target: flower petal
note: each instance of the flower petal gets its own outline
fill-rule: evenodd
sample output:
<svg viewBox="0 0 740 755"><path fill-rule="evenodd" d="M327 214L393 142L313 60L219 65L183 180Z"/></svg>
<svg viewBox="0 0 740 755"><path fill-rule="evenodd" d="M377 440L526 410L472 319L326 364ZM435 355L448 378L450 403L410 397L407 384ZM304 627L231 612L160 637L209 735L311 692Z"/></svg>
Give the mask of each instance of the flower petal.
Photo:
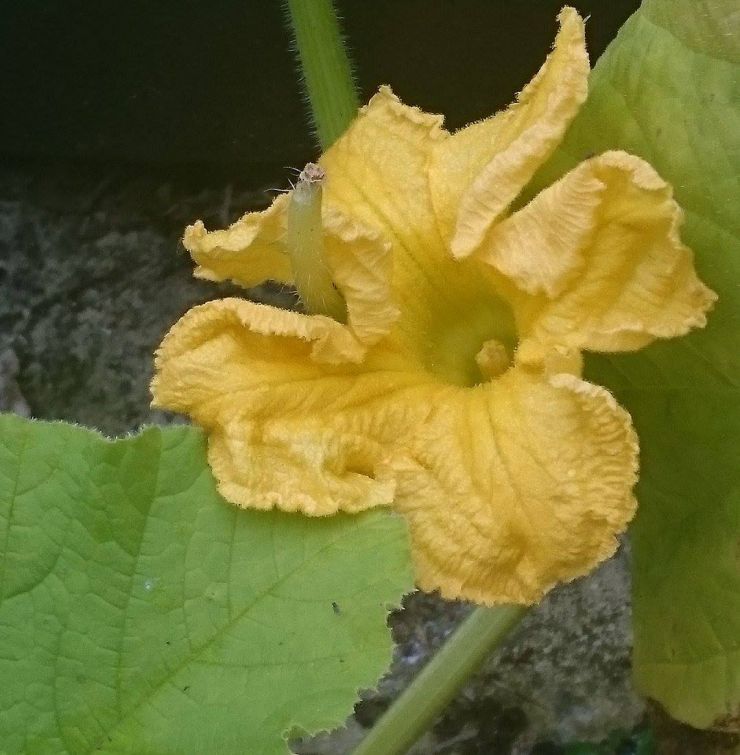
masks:
<svg viewBox="0 0 740 755"><path fill-rule="evenodd" d="M554 584L582 575L616 550L616 535L624 529L636 509L631 489L636 481L637 441L628 415L607 391L565 373L547 379L516 367L497 380L470 390L451 389L447 396L439 398L423 429L414 434L407 449L389 461L390 473L397 484L396 506L409 520L418 582L423 590L439 589L447 598L463 598L486 604L501 602L534 603Z"/></svg>
<svg viewBox="0 0 740 755"><path fill-rule="evenodd" d="M597 210L603 200L605 185L590 172L577 175L577 180L559 181L539 194L523 208L491 228L471 256L496 270L512 282L519 290L532 295L543 294L554 299L585 264L583 248L591 241Z"/></svg>
<svg viewBox="0 0 740 755"><path fill-rule="evenodd" d="M399 312L393 301L392 286L392 258L390 242L378 232L351 219L336 210L328 209L323 213L324 243L325 262L336 286L343 296L347 306L348 324L353 334L360 343L366 347L374 344L388 334L394 321L398 318ZM346 360L340 347L334 354L326 350L320 360L334 363Z"/></svg>
<svg viewBox="0 0 740 755"><path fill-rule="evenodd" d="M417 108L404 105L386 85L360 111L347 130L319 160L326 175L324 198L328 204L338 207L343 213L372 227L384 229L390 238L410 247L418 246L420 236L426 244L432 238L437 246L435 217L426 176L427 165L433 144L449 136L442 126L443 117L425 113Z"/></svg>
<svg viewBox="0 0 740 755"><path fill-rule="evenodd" d="M567 127L586 97L589 66L585 45L583 21L574 9L565 7L559 15L560 27L553 50L538 73L519 95L518 100L505 111L461 130L435 147L430 167L430 177L433 199L440 226L447 229L453 253L457 257L463 257L478 245L490 226L501 216L561 140Z"/></svg>
<svg viewBox="0 0 740 755"><path fill-rule="evenodd" d="M658 338L674 337L706 324L706 312L717 297L696 276L691 250L682 244L678 232L682 216L669 187L645 161L622 152L610 152L584 162L492 230L474 255L510 279L519 290L508 295L516 316L520 337L598 351L617 351L637 349Z"/></svg>
<svg viewBox="0 0 740 755"><path fill-rule="evenodd" d="M269 279L288 284L294 282L289 257L280 242L285 235L287 217L288 195L278 196L265 211L247 213L227 229L207 232L201 220L187 227L182 242L197 264L194 276L208 280L215 281L230 280L243 287L253 287Z"/></svg>
<svg viewBox="0 0 740 755"><path fill-rule="evenodd" d="M155 406L188 414L208 432L208 457L222 496L242 507L296 511L311 515L327 515L339 511L354 512L378 505L391 504L394 492L393 480L376 480L376 472L391 446L429 411L423 404L410 404L393 398L419 382L424 376L403 372L390 353L381 355L385 370L361 372L350 364L339 369L317 364L310 355L331 329L344 328L328 318L303 315L237 299L224 299L191 309L168 333L158 351L152 390Z"/></svg>

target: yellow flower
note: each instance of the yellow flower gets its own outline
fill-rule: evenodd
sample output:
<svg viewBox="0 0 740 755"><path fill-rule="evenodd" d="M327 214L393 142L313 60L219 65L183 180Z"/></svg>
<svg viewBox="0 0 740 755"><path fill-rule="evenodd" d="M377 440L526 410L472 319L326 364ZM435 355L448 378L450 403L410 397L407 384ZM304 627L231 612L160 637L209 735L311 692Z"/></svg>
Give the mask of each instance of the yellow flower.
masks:
<svg viewBox="0 0 740 755"><path fill-rule="evenodd" d="M450 135L438 117L404 105L384 86L314 168L308 167L295 191L278 197L268 210L246 215L227 230L207 233L200 222L186 229L184 242L197 263L196 276L251 286L268 279L297 284L315 315L286 311L232 297L193 308L170 330L156 356L155 405L186 413L207 430L210 462L223 496L241 507L284 510L319 516L390 504L408 520L419 587L484 603L535 601L554 584L585 573L615 550L617 537L633 515L638 445L629 417L606 390L581 379L581 351L625 352L702 326L715 295L696 278L691 253L678 238L681 215L668 185L643 160L619 151L590 158L515 212L510 207L555 147L586 96L588 68L581 17L566 7L553 52L510 109Z"/></svg>

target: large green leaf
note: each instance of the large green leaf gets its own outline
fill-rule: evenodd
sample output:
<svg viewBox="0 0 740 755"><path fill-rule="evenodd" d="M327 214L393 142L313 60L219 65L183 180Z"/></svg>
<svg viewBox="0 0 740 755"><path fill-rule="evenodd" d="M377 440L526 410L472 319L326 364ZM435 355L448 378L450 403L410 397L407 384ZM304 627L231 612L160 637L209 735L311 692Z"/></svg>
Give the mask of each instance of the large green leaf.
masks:
<svg viewBox="0 0 740 755"><path fill-rule="evenodd" d="M590 153L620 147L648 159L673 185L687 216L682 236L695 251L699 274L720 296L707 329L678 340L657 344L637 354L593 359L587 365L590 378L613 389L632 413L641 439L642 471L639 487L640 510L634 526L634 674L641 691L661 702L673 716L698 727L737 727L740 710L740 345L740 10L737 0L646 0L596 66L589 101L570 131L564 146L540 179L547 181Z"/></svg>
<svg viewBox="0 0 740 755"><path fill-rule="evenodd" d="M206 463L203 436L193 428L148 429L136 437L110 442L90 431L69 425L33 422L7 415L0 418L0 751L4 753L133 753L137 754L285 753L285 733L299 729L311 732L339 724L349 712L358 687L372 686L391 660L391 644L385 622L387 610L412 583L405 530L400 520L385 512L311 520L298 516L240 511L219 498Z"/></svg>

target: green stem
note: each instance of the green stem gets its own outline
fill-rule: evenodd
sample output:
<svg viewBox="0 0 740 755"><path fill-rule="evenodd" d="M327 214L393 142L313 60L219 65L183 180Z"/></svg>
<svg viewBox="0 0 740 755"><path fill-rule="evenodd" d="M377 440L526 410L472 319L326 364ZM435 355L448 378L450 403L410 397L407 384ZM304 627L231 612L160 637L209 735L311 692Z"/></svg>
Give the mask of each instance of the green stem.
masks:
<svg viewBox="0 0 740 755"><path fill-rule="evenodd" d="M296 45L319 141L323 150L329 147L345 130L357 113L359 102L352 76L351 66L342 39L337 17L331 0L286 0L286 6Z"/></svg>
<svg viewBox="0 0 740 755"><path fill-rule="evenodd" d="M348 319L345 302L333 284L331 277L324 263L324 250L322 220L322 186L324 174L318 165L309 163L301 173L291 197L287 215L287 226L285 240L292 267L296 289L307 313L325 315L343 323Z"/></svg>
<svg viewBox="0 0 740 755"><path fill-rule="evenodd" d="M428 728L486 658L500 643L525 614L527 609L520 606L502 606L494 608L479 607L469 616L371 730L367 736L354 751L352 755L403 755Z"/></svg>

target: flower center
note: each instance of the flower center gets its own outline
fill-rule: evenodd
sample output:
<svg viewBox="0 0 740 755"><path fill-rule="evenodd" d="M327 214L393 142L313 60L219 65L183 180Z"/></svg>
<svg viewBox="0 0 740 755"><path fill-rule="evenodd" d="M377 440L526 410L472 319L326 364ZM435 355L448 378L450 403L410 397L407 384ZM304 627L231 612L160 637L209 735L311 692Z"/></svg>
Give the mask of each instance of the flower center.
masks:
<svg viewBox="0 0 740 755"><path fill-rule="evenodd" d="M494 378L506 371L511 364L517 341L515 322L511 308L491 292L485 299L466 301L464 306L453 314L446 312L437 316L431 330L435 334L427 346L426 367L443 380L461 386L473 386Z"/></svg>

